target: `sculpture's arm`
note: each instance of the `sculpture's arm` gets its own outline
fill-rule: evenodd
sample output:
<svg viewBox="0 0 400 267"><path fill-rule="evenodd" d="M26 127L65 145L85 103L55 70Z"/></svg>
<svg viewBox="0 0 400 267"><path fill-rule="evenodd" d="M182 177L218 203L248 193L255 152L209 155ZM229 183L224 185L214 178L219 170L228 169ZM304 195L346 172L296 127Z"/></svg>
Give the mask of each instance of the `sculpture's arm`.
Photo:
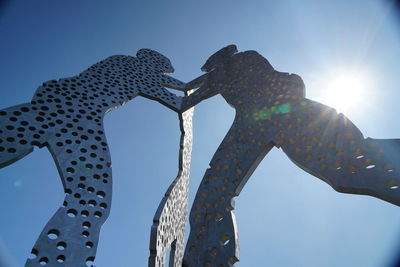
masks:
<svg viewBox="0 0 400 267"><path fill-rule="evenodd" d="M182 101L182 97L178 96L171 92L163 86L159 84L149 89L152 89L150 90L140 90L139 95L143 96L143 97L157 101L163 105L175 111L176 112L180 112L181 103Z"/></svg>
<svg viewBox="0 0 400 267"><path fill-rule="evenodd" d="M186 84L186 88L187 90L192 89L198 88L204 84L209 76L209 74L207 73L198 77Z"/></svg>
<svg viewBox="0 0 400 267"><path fill-rule="evenodd" d="M185 111L190 108L194 106L203 100L211 97L219 93L219 88L217 88L216 84L212 83L209 78L210 78L209 74L205 74L193 80L187 84L187 89L191 89L200 86L200 88L196 90L196 91L188 96L182 98L181 112Z"/></svg>
<svg viewBox="0 0 400 267"><path fill-rule="evenodd" d="M175 89L180 91L184 91L184 92L188 90L186 87L186 83L183 82L170 76L164 74L163 76L162 74L162 85L168 88L170 88Z"/></svg>

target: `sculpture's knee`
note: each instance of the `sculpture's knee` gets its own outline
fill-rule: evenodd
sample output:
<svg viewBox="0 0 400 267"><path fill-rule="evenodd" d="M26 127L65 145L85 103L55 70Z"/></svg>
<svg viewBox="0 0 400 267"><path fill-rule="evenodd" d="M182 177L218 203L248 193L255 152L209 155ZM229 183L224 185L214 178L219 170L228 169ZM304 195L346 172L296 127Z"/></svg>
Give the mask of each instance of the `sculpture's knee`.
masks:
<svg viewBox="0 0 400 267"><path fill-rule="evenodd" d="M194 225L191 226L191 230L185 253L183 266L207 266L208 261L223 266L230 266L239 260L239 251L235 218L233 213L229 211L214 212L216 216L211 216L205 215L203 223Z"/></svg>

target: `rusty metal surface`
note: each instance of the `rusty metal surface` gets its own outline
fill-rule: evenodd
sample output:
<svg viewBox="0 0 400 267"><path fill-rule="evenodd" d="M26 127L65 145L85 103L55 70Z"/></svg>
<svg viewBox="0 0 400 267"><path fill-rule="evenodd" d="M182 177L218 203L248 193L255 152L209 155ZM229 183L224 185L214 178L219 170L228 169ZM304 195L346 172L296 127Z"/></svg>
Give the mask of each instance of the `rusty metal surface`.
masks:
<svg viewBox="0 0 400 267"><path fill-rule="evenodd" d="M32 250L32 257L28 259L25 266L69 266L73 267L90 266L95 259L100 229L110 213L112 190L111 160L103 127L103 118L106 112L110 111L139 95L155 100L176 111L180 105L180 98L166 90L163 86L183 90L185 84L163 73L174 72L170 61L158 52L148 49L142 49L137 52L136 57L119 55L110 57L92 66L77 76L46 82L37 89L31 102L0 110L0 168L7 166L33 151L34 146L42 147L46 146L50 151L57 166L65 193L64 202L48 222L39 236Z"/></svg>
<svg viewBox="0 0 400 267"><path fill-rule="evenodd" d="M188 89L199 88L191 95L183 99L182 111L208 98L220 93L236 111L234 122L212 159L197 192L190 214L190 235L186 246L183 266L198 267L196 266L217 267L233 266L239 259L239 249L237 229L233 211L234 207L233 200L237 197L251 175L268 151L274 147L281 148L294 163L302 169L326 182L339 192L370 195L400 206L400 139L379 139L365 138L353 123L342 114L338 114L334 109L306 98L304 83L298 75L276 71L267 60L255 51L237 52L236 46L230 45L213 54L201 69L207 73L188 83Z"/></svg>

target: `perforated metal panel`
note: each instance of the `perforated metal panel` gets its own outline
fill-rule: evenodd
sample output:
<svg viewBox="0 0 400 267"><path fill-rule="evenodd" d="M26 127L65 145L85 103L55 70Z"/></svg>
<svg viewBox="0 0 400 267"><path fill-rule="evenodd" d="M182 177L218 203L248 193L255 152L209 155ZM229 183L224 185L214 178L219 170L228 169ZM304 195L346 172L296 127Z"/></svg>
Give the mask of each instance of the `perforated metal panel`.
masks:
<svg viewBox="0 0 400 267"><path fill-rule="evenodd" d="M186 220L188 212L188 188L190 169L192 142L192 125L193 109L191 109L179 115L180 119L180 126L181 132L179 162L179 172L177 177L170 186L164 196L154 217L153 224L151 231L150 248L151 254L149 258L149 267L181 267L184 250L184 240ZM165 264L164 259L167 258L168 248L170 248L169 262Z"/></svg>
<svg viewBox="0 0 400 267"><path fill-rule="evenodd" d="M0 167L6 166L32 152L33 146L46 147L50 150L58 169L65 190L65 200L44 228L32 250L32 258L28 259L25 266L90 266L95 259L100 229L110 213L112 189L111 161L103 126L103 115L139 95L156 100L174 110L179 110L180 98L166 90L163 86L183 90L185 84L163 73L174 71L169 59L157 52L149 49L140 49L136 57L119 55L110 57L92 66L77 76L46 82L37 89L31 102L7 108L0 111Z"/></svg>

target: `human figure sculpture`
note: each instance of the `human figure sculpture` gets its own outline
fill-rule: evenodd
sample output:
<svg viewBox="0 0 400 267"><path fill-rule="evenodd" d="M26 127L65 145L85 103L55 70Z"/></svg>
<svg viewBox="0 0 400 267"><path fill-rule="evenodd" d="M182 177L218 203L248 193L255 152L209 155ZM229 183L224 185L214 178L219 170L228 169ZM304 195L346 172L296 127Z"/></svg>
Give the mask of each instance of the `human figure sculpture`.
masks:
<svg viewBox="0 0 400 267"><path fill-rule="evenodd" d="M177 176L171 184L162 199L153 219L153 224L151 228L150 243L150 254L148 264L149 267L162 267L166 266L177 267L181 267L183 258L184 248L184 241L188 208L188 192L190 169L192 145L192 124L193 110L188 110L183 113L179 113L181 136L180 140L179 161L179 171ZM169 262L165 262L167 252L170 247L169 256ZM185 95L187 95L191 92L186 92Z"/></svg>
<svg viewBox="0 0 400 267"><path fill-rule="evenodd" d="M164 74L174 71L169 59L157 52L149 49L142 49L137 52L136 57L119 55L112 56L92 66L77 76L46 82L37 89L31 102L7 108L0 111L0 168L5 167L32 152L34 146L41 147L45 146L50 150L58 169L66 195L63 203L44 228L32 250L32 258L28 259L25 266L43 266L41 265L79 267L86 266L94 261L101 227L109 215L111 202L112 188L111 161L103 126L103 118L106 113L139 95L155 100L177 112L180 105L180 98L166 90L164 86L186 92L185 83Z"/></svg>
<svg viewBox="0 0 400 267"><path fill-rule="evenodd" d="M181 135L180 141L179 164L179 172L176 178L171 184L165 194L157 210L153 219L153 224L151 228L150 245L150 255L148 265L150 267L181 267L183 258L184 248L184 239L186 226L186 222L188 210L188 192L191 156L192 144L192 124L193 110L189 110L179 115ZM169 261L165 262L168 251L169 247Z"/></svg>
<svg viewBox="0 0 400 267"><path fill-rule="evenodd" d="M267 60L255 51L248 51L237 53L236 45L230 45L218 51L210 57L202 68L205 74L187 84L188 89L199 88L191 95L183 99L181 110L185 110L210 97L220 93L236 111L234 122L212 159L197 192L190 214L190 235L186 246L183 266L198 267L196 266L219 267L231 266L239 260L239 252L237 232L233 211L234 207L233 198L238 196L243 187L264 156L274 147L281 148L295 164L304 170L326 182L339 192L370 195L400 206L400 165L400 139L365 139L359 130L342 114L338 114L334 109L306 98L304 83L298 75L279 72L275 70Z"/></svg>

